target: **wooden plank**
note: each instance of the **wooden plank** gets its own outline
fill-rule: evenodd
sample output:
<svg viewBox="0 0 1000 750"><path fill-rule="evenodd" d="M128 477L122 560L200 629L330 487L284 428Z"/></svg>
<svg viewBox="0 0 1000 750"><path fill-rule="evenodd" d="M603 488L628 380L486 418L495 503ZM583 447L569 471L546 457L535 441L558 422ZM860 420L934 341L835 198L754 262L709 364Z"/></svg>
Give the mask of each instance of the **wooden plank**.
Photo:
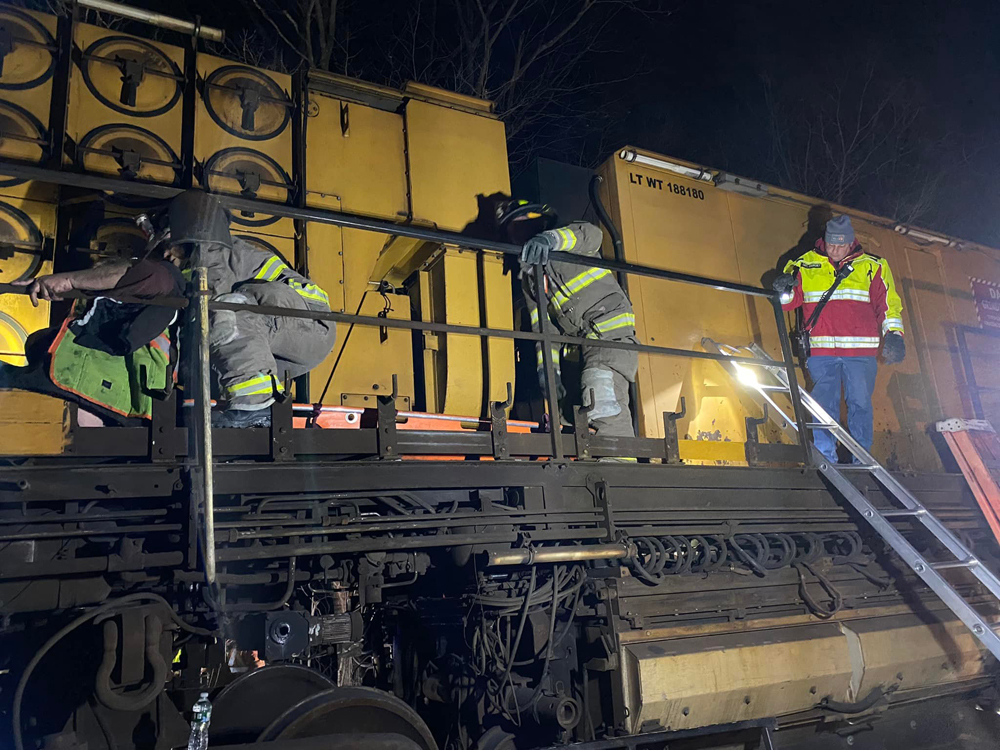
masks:
<svg viewBox="0 0 1000 750"><path fill-rule="evenodd" d="M967 433L962 431L943 433L946 441L954 456L968 484L996 539L1000 544L1000 491L992 476L984 466Z"/></svg>
<svg viewBox="0 0 1000 750"><path fill-rule="evenodd" d="M29 455L57 455L62 453L67 440L68 422L66 411L66 402L56 398L19 390L0 390L0 455L12 456Z"/></svg>

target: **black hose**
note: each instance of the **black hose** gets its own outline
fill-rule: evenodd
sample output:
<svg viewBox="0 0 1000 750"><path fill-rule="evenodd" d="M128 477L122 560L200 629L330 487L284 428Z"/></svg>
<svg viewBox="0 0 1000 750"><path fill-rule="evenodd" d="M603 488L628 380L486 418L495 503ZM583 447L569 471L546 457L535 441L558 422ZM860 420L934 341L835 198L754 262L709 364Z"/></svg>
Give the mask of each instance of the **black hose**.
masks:
<svg viewBox="0 0 1000 750"><path fill-rule="evenodd" d="M297 557L291 557L288 564L287 583L282 596L277 601L259 603L253 602L228 604L222 605L214 598L208 586L202 589L204 601L214 610L221 613L252 612L266 612L281 609L290 600L295 587Z"/></svg>
<svg viewBox="0 0 1000 750"><path fill-rule="evenodd" d="M12 712L14 743L15 750L24 750L21 726L21 705L27 683L31 675L42 659L60 640L74 630L92 619L126 604L139 601L151 601L161 604L166 608L168 616L182 629L197 635L213 635L214 631L194 627L183 621L173 610L165 599L157 594L147 593L133 593L105 603L95 609L81 615L66 625L47 640L28 663L18 682L12 701Z"/></svg>

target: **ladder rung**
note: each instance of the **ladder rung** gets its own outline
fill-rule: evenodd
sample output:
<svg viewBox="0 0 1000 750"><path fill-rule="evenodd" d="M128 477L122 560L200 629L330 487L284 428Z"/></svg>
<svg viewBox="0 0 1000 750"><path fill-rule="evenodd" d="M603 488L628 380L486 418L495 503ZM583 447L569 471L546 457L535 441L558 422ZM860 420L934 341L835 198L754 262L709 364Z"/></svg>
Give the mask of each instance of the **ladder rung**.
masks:
<svg viewBox="0 0 1000 750"><path fill-rule="evenodd" d="M973 557L960 561L951 562L931 563L930 567L936 570L963 568L971 568L975 567L979 564L979 560Z"/></svg>
<svg viewBox="0 0 1000 750"><path fill-rule="evenodd" d="M863 464L848 464L846 465L838 466L838 471L873 471L882 467L878 464L873 464L869 465Z"/></svg>
<svg viewBox="0 0 1000 750"><path fill-rule="evenodd" d="M781 385L759 385L755 386L758 390L772 392L777 392L790 393L789 389L785 386Z"/></svg>
<svg viewBox="0 0 1000 750"><path fill-rule="evenodd" d="M881 512L881 515L886 518L899 517L913 517L925 515L928 511L924 508L917 509L888 511Z"/></svg>
<svg viewBox="0 0 1000 750"><path fill-rule="evenodd" d="M828 423L815 422L810 423L806 423L806 427L810 429L818 429L833 430L839 428L840 425L836 423L826 424Z"/></svg>

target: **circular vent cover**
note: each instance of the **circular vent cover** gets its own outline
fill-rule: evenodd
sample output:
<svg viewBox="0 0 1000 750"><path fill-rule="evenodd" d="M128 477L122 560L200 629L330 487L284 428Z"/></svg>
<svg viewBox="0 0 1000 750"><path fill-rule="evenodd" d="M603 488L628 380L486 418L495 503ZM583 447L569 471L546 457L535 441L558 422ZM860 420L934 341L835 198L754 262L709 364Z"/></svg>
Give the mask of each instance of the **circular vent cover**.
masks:
<svg viewBox="0 0 1000 750"><path fill-rule="evenodd" d="M26 363L24 352L27 339L27 332L21 324L14 318L6 313L0 312L0 362L24 367Z"/></svg>
<svg viewBox="0 0 1000 750"><path fill-rule="evenodd" d="M141 40L123 36L113 36L100 39L90 45L83 54L82 64L83 78L88 88L97 99L114 111L134 117L153 117L168 111L180 100L182 75L176 64L159 49L151 44Z"/></svg>
<svg viewBox="0 0 1000 750"><path fill-rule="evenodd" d="M204 166L202 181L209 192L222 193L279 203L287 202L292 188L289 176L274 159L257 151L241 148L231 148L216 152ZM266 226L279 220L277 216L256 216L251 213L237 212L234 216L234 221L245 226Z"/></svg>
<svg viewBox="0 0 1000 750"><path fill-rule="evenodd" d="M48 140L40 122L31 113L12 103L0 101L0 156L18 161L37 163L42 161L48 150ZM24 179L0 177L0 187L8 187L22 183Z"/></svg>
<svg viewBox="0 0 1000 750"><path fill-rule="evenodd" d="M33 88L48 80L52 76L55 65L55 41L49 31L32 17L14 8L4 7L0 9L0 47L10 50L4 55L0 72L0 89L11 90L20 90Z"/></svg>
<svg viewBox="0 0 1000 750"><path fill-rule="evenodd" d="M290 119L291 101L277 83L263 72L245 66L223 66L210 74L204 84L203 98L211 118L227 132L247 140L267 140L279 135L286 127Z"/></svg>
<svg viewBox="0 0 1000 750"><path fill-rule="evenodd" d="M86 171L157 183L174 184L179 180L180 161L169 145L157 135L143 128L130 125L105 125L92 130L83 137L77 147L77 161Z"/></svg>
<svg viewBox="0 0 1000 750"><path fill-rule="evenodd" d="M0 282L7 283L31 278L36 272L42 260L43 238L34 221L26 214L12 206L0 202Z"/></svg>

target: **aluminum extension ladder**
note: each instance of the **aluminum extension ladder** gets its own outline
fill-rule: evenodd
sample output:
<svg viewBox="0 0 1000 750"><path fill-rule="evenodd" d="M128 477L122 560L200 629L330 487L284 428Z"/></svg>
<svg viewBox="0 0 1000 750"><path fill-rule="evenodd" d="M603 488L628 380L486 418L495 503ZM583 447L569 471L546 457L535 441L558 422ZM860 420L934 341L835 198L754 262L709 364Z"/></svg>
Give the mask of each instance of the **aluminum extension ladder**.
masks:
<svg viewBox="0 0 1000 750"><path fill-rule="evenodd" d="M972 632L996 658L1000 659L1000 625L990 623L967 602L940 572L951 569L966 569L987 588L994 599L1000 601L1000 580L938 519L931 513L834 419L819 404L807 391L799 389L802 405L815 421L807 423L808 429L828 431L860 463L839 468L811 446L813 461L820 472L942 601ZM765 403L772 418L789 437L796 438L798 422L775 401L775 394L791 395L786 371L783 364L774 360L755 344L741 349L704 339L703 344L707 351L734 356L749 356L757 360L766 359L775 364L741 364L729 360L723 364L738 383ZM950 555L945 562L930 561L917 551L893 524L893 519L905 519L921 523ZM870 503L864 495L844 474L844 470L867 472L903 507L891 510L881 510ZM767 373L775 382L768 384L758 375Z"/></svg>

